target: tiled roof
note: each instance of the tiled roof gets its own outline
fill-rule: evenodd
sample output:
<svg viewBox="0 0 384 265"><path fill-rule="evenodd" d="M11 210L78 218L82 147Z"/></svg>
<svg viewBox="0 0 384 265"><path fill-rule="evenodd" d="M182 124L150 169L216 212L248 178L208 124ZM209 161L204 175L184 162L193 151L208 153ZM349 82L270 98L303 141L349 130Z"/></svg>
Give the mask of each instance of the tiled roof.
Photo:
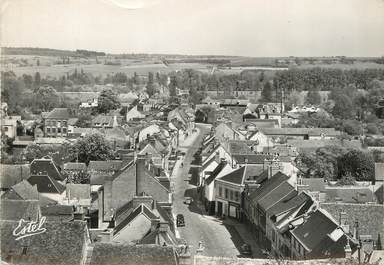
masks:
<svg viewBox="0 0 384 265"><path fill-rule="evenodd" d="M363 146L362 145L360 140L344 140L334 139L308 140L304 140L288 139L286 144L297 147L298 151L303 152L313 152L317 149L321 147L330 146L342 146L342 147L359 149Z"/></svg>
<svg viewBox="0 0 384 265"><path fill-rule="evenodd" d="M320 203L320 207L325 210L332 215L334 219L339 220L340 216L342 212L346 213L346 219L351 231L352 231L356 221L357 221L359 226L358 231L360 235L372 235L373 240L377 240L379 232L381 235L382 245L384 242L383 234L384 232L384 209L383 205L377 204L367 204L345 203L335 202L333 203Z"/></svg>
<svg viewBox="0 0 384 265"><path fill-rule="evenodd" d="M207 157L207 158L203 163L199 170L201 171L199 172L204 172L209 165L214 162L216 162L218 164L216 161L216 157L214 156L213 156L208 160L209 157Z"/></svg>
<svg viewBox="0 0 384 265"><path fill-rule="evenodd" d="M317 211L310 213L307 220L302 224L298 226L290 232L304 245L304 247L309 251L311 251L318 247L321 242L339 226L332 221L329 217L319 210Z"/></svg>
<svg viewBox="0 0 384 265"><path fill-rule="evenodd" d="M264 154L235 154L231 157L239 164L264 164L264 160L269 157L268 155Z"/></svg>
<svg viewBox="0 0 384 265"><path fill-rule="evenodd" d="M61 216L65 215L68 216L72 216L72 215L74 211L74 207L70 205L47 205L49 206L41 207L41 210L42 216Z"/></svg>
<svg viewBox="0 0 384 265"><path fill-rule="evenodd" d="M229 152L232 154L243 154L241 155L248 154L254 154L250 147L256 143L253 141L246 141L236 140L232 140L230 141L229 142Z"/></svg>
<svg viewBox="0 0 384 265"><path fill-rule="evenodd" d="M145 265L149 264L154 265L174 265L178 264L175 253L172 246L144 245L133 245L113 243L96 243L94 247L90 265Z"/></svg>
<svg viewBox="0 0 384 265"><path fill-rule="evenodd" d="M115 116L105 115L97 115L92 121L92 123L93 125L97 123L101 125L102 126L104 126L104 124L108 124L106 126L112 127L111 126L113 125L114 117Z"/></svg>
<svg viewBox="0 0 384 265"><path fill-rule="evenodd" d="M14 165L2 164L0 165L1 185L0 189L7 189L25 179L29 178L30 174L30 166L28 165Z"/></svg>
<svg viewBox="0 0 384 265"><path fill-rule="evenodd" d="M160 153L159 151L155 149L155 148L152 144L148 143L139 153L140 154L147 155L145 154L154 155L152 154L156 155L159 155Z"/></svg>
<svg viewBox="0 0 384 265"><path fill-rule="evenodd" d="M63 167L64 170L75 171L85 171L87 168L85 163L67 162L69 163L65 163Z"/></svg>
<svg viewBox="0 0 384 265"><path fill-rule="evenodd" d="M86 222L79 221L67 222L51 222L47 221L42 225L46 230L44 233L38 234L18 240L13 235L13 230L17 227L18 223L17 221L1 221L1 242L7 242L7 244L1 244L2 259L7 262L12 261L12 264L22 264L35 265L47 264L54 265L77 264L81 264L83 259L83 251L85 247L87 230L86 226Z"/></svg>
<svg viewBox="0 0 384 265"><path fill-rule="evenodd" d="M263 173L263 166L247 165L236 169L228 174L227 174L220 178L220 180L221 180L235 184L239 185L243 185L245 180L250 180L250 179L254 180L258 180L260 175Z"/></svg>
<svg viewBox="0 0 384 265"><path fill-rule="evenodd" d="M68 121L68 125L74 126L77 122L79 119L77 118L69 118Z"/></svg>
<svg viewBox="0 0 384 265"><path fill-rule="evenodd" d="M10 220L19 221L20 219L29 220L36 220L39 215L40 211L39 201L37 200L10 200L4 199L2 200L1 201L1 214L0 219L3 220Z"/></svg>
<svg viewBox="0 0 384 265"><path fill-rule="evenodd" d="M88 170L90 171L94 170L95 171L116 171L120 169L124 164L123 161L119 160L110 160L106 161L90 161L88 166Z"/></svg>
<svg viewBox="0 0 384 265"><path fill-rule="evenodd" d="M151 210L146 207L145 205L141 204L135 209L115 227L113 233L116 234L118 233L125 227L134 219L139 215L142 214L147 218L150 220L159 218L153 214Z"/></svg>
<svg viewBox="0 0 384 265"><path fill-rule="evenodd" d="M49 112L45 118L48 119L66 120L70 119L69 118L69 113L67 108L55 108L50 112Z"/></svg>
<svg viewBox="0 0 384 265"><path fill-rule="evenodd" d="M32 186L27 180L23 180L23 181L11 187L11 189L2 195L2 198L19 198L25 200L36 200L40 197L37 190L37 186ZM11 193L15 193L13 195L9 194ZM16 197L13 196L16 195Z"/></svg>
<svg viewBox="0 0 384 265"><path fill-rule="evenodd" d="M340 132L335 130L334 128L262 128L260 129L264 134L269 135L305 135L320 136L321 134L325 134L325 136L336 136L340 135Z"/></svg>
<svg viewBox="0 0 384 265"><path fill-rule="evenodd" d="M212 181L214 181L217 176L222 170L226 165L227 163L223 161L220 163L219 163L213 171L206 180L205 182L208 186Z"/></svg>
<svg viewBox="0 0 384 265"><path fill-rule="evenodd" d="M287 200L291 199L298 194L297 193L297 192L292 185L291 185L286 181L284 181L284 182L269 193L267 194L258 201L260 207L266 211L271 207L282 200Z"/></svg>
<svg viewBox="0 0 384 265"><path fill-rule="evenodd" d="M49 158L44 158L40 159L37 159L33 160L30 166L31 176L38 175L47 175L51 178L55 180L61 181L65 179L60 172L59 167L55 164L53 160Z"/></svg>
<svg viewBox="0 0 384 265"><path fill-rule="evenodd" d="M32 175L28 180L28 182L32 185L37 185L37 189L39 193L57 193L61 194L65 189L65 186L64 186L57 181L47 175Z"/></svg>
<svg viewBox="0 0 384 265"><path fill-rule="evenodd" d="M250 194L250 196L251 200L257 202L265 196L267 195L277 187L290 178L286 175L280 172L278 172L269 179L264 182L259 188Z"/></svg>
<svg viewBox="0 0 384 265"><path fill-rule="evenodd" d="M375 198L374 193L369 187L362 187L354 186L352 187L348 186L344 187L342 186L332 187L326 186L324 191L326 195L326 201L331 202L335 202L333 201L339 200L346 203L360 203L375 202Z"/></svg>

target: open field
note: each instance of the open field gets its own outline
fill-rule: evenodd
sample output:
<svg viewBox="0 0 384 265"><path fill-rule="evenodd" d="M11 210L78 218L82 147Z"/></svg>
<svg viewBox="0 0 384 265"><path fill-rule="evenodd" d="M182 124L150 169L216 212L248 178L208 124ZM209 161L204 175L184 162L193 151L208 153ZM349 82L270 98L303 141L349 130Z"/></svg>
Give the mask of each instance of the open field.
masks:
<svg viewBox="0 0 384 265"><path fill-rule="evenodd" d="M167 66L161 63L140 63L125 65L115 65L93 64L84 64L76 63L78 64L57 65L45 66L47 65L33 66L28 66L20 67L10 64L2 66L3 71L12 71L19 76L25 74L32 75L39 71L42 76L60 77L68 73L73 73L76 68L79 72L82 68L86 73L90 73L96 76L100 75L103 76L120 72L127 74L129 76L133 76L135 72L139 75L146 75L150 72L168 73L174 71L189 68L205 72L209 72L209 65L207 65L196 63L185 63L171 64Z"/></svg>
<svg viewBox="0 0 384 265"><path fill-rule="evenodd" d="M375 68L380 69L384 69L384 64L380 64L369 62L356 62L352 64L339 64L341 63L333 64L307 64L298 66L296 67L301 69L310 68L319 67L322 68L333 68L345 70L356 69L370 69Z"/></svg>

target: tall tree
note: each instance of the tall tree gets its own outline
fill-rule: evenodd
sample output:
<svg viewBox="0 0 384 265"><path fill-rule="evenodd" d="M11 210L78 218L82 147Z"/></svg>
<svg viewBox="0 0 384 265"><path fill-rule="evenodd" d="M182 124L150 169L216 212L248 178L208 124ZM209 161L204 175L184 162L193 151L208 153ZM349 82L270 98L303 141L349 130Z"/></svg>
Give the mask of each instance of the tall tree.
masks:
<svg viewBox="0 0 384 265"><path fill-rule="evenodd" d="M309 90L307 95L306 102L309 104L316 105L320 105L321 101L321 96L318 89L313 89Z"/></svg>
<svg viewBox="0 0 384 265"><path fill-rule="evenodd" d="M148 75L148 81L146 86L146 90L148 94L151 97L154 93L155 95L155 91L154 80L153 73L151 72L149 72Z"/></svg>
<svg viewBox="0 0 384 265"><path fill-rule="evenodd" d="M118 108L120 106L120 102L118 101L116 93L109 89L106 89L101 92L98 98L98 105L97 109L99 113L106 113L110 111L110 110L114 110Z"/></svg>
<svg viewBox="0 0 384 265"><path fill-rule="evenodd" d="M336 117L344 119L354 118L355 116L355 112L353 106L352 101L350 97L344 94L340 95L337 95L334 100L335 100L335 105L332 110L332 114Z"/></svg>
<svg viewBox="0 0 384 265"><path fill-rule="evenodd" d="M96 161L112 159L113 157L113 151L111 147L107 142L104 137L100 134L92 134L84 137L79 140L71 147L70 151L71 155L77 159L81 162L88 164L92 160Z"/></svg>
<svg viewBox="0 0 384 265"><path fill-rule="evenodd" d="M271 102L273 100L273 96L272 87L270 83L271 82L266 82L264 85L263 90L261 92L261 96L263 101L266 102Z"/></svg>
<svg viewBox="0 0 384 265"><path fill-rule="evenodd" d="M36 72L34 78L34 84L35 88L36 88L40 87L41 83L41 77L39 72Z"/></svg>
<svg viewBox="0 0 384 265"><path fill-rule="evenodd" d="M46 112L52 110L53 108L58 106L59 102L59 98L56 91L53 87L49 86L40 86L36 91L34 95L34 103L35 101L37 107L42 111Z"/></svg>
<svg viewBox="0 0 384 265"><path fill-rule="evenodd" d="M339 178L350 175L358 181L374 181L374 161L372 155L359 150L350 150L339 158L338 162L339 172Z"/></svg>

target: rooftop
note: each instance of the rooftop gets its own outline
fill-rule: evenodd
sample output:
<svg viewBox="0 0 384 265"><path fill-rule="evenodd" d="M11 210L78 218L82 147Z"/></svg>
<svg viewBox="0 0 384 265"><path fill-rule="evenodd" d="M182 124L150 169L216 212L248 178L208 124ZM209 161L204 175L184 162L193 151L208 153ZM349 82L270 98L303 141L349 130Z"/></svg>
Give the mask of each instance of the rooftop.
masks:
<svg viewBox="0 0 384 265"><path fill-rule="evenodd" d="M46 119L64 120L68 120L69 118L69 113L67 108L55 108L50 112L49 112L45 118Z"/></svg>
<svg viewBox="0 0 384 265"><path fill-rule="evenodd" d="M176 258L175 253L172 246L144 245L133 245L113 243L96 243L94 246L90 265L141 265L149 264L154 265L167 265L178 264Z"/></svg>

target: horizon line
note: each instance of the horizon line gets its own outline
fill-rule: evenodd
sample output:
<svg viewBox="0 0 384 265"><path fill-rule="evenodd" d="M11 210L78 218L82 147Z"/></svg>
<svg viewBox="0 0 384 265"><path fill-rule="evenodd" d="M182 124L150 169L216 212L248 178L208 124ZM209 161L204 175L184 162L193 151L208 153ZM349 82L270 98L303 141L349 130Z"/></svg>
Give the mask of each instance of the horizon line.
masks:
<svg viewBox="0 0 384 265"><path fill-rule="evenodd" d="M75 50L66 49L58 48L36 47L26 46L2 46L1 49L2 51L4 48L19 49L44 49L60 51L75 52L78 50L82 50L86 51L95 52L105 53L105 56L110 55L159 55L178 56L182 56L199 57L197 56L206 57L232 57L255 58L337 58L341 57L350 58L379 58L384 57L384 55L369 56L365 56L337 55L326 55L304 56L295 56L291 55L281 56L263 56L239 55L207 54L193 54L171 53L163 53L155 52L157 53L145 52L141 52L119 53L108 53L104 51L100 51L89 49L79 48ZM1 52L3 56L4 55L18 55L16 54L8 54ZM29 54L24 54L27 55Z"/></svg>

